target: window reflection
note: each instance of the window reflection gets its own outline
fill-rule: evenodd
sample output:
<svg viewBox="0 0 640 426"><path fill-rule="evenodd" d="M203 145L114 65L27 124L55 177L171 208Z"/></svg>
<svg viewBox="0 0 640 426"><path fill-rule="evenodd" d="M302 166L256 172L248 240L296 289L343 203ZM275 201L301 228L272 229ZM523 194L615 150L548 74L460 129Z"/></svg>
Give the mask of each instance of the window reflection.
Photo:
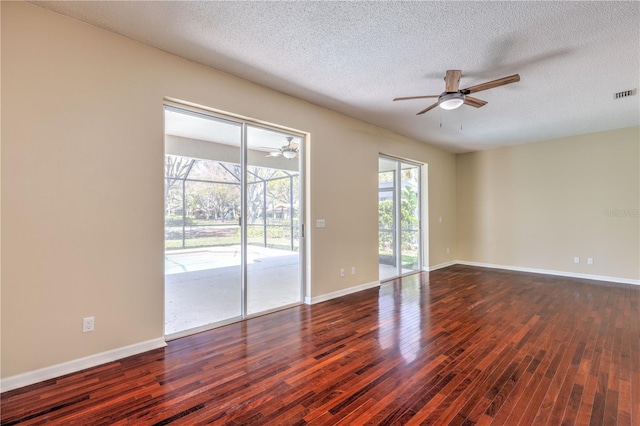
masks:
<svg viewBox="0 0 640 426"><path fill-rule="evenodd" d="M422 306L428 306L423 299L428 296L428 286L422 286L420 282L420 274L412 276L390 282L381 286L380 291L378 315L378 341L382 350L398 350L407 363L413 362L417 357L421 349L422 336L429 334L429 330L424 328L430 324L429 318L425 318Z"/></svg>

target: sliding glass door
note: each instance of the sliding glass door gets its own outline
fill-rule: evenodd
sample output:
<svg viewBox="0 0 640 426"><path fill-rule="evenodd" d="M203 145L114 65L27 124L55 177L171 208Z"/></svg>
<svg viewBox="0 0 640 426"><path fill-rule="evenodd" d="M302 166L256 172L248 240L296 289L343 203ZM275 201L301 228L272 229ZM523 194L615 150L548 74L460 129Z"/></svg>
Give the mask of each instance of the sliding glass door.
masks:
<svg viewBox="0 0 640 426"><path fill-rule="evenodd" d="M177 337L299 303L302 299L301 246L300 241L301 193L300 161L301 137L274 129L250 124L242 121L173 106L165 106L165 335Z"/></svg>
<svg viewBox="0 0 640 426"><path fill-rule="evenodd" d="M170 335L188 330L202 329L214 323L228 322L242 318L242 294L241 231L238 220L242 204L240 167L241 155L242 124L194 112L167 107L165 111L165 334Z"/></svg>
<svg viewBox="0 0 640 426"><path fill-rule="evenodd" d="M381 281L422 270L421 255L421 210L420 165L402 160L395 159L390 157L380 156L379 161L379 182L378 186L379 200L379 276Z"/></svg>
<svg viewBox="0 0 640 426"><path fill-rule="evenodd" d="M246 314L251 315L276 309L300 302L302 297L300 274L300 172L298 153L302 141L300 137L291 136L267 128L250 125L247 128L247 196L246 233L247 237L246 276ZM266 146L269 153L264 152Z"/></svg>

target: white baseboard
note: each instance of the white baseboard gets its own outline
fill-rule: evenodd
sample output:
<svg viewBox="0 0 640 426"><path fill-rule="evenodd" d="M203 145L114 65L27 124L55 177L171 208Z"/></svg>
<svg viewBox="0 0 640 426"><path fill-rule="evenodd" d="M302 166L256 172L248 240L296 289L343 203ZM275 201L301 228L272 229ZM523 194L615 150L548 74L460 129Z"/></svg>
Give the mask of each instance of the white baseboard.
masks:
<svg viewBox="0 0 640 426"><path fill-rule="evenodd" d="M165 338L158 338L92 355L33 371L5 378L0 380L0 391L4 392L79 371L151 350L166 346Z"/></svg>
<svg viewBox="0 0 640 426"><path fill-rule="evenodd" d="M454 261L450 261L448 262L447 262L425 268L425 271L430 272L428 271L433 271L447 267L455 265L458 262Z"/></svg>
<svg viewBox="0 0 640 426"><path fill-rule="evenodd" d="M504 265L491 264L479 262L472 262L459 260L454 263L462 265L474 266L498 269L542 274L567 277L593 280L636 285L640 285L640 280L616 277L596 275L578 273L562 271L541 269L536 268L520 267Z"/></svg>
<svg viewBox="0 0 640 426"><path fill-rule="evenodd" d="M305 304L311 305L343 296L361 291L372 288L379 287L380 285L380 281L375 281L373 282L367 283L345 289L322 295L311 298L309 297L305 297Z"/></svg>
<svg viewBox="0 0 640 426"><path fill-rule="evenodd" d="M497 269L543 274L549 275L602 281L625 284L640 285L640 280L616 277L585 274L562 271L523 267L494 264L456 260L432 266L428 268L424 268L425 271L433 271L458 264L462 265L483 267ZM306 296L304 303L309 305L318 303L364 290L380 286L380 281L368 283L311 298Z"/></svg>

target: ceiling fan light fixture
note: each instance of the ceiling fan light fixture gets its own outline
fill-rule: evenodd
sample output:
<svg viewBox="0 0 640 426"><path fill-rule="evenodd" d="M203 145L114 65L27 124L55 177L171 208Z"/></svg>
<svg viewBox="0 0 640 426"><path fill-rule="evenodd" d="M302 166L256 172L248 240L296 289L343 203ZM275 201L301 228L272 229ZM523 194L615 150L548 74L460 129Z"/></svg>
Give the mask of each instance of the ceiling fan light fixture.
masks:
<svg viewBox="0 0 640 426"><path fill-rule="evenodd" d="M438 104L440 108L447 110L452 110L457 108L461 106L464 102L464 95L459 92L452 92L450 93L445 93L440 96L438 100Z"/></svg>
<svg viewBox="0 0 640 426"><path fill-rule="evenodd" d="M288 159L292 159L296 157L297 153L295 150L284 150L282 153L283 156Z"/></svg>

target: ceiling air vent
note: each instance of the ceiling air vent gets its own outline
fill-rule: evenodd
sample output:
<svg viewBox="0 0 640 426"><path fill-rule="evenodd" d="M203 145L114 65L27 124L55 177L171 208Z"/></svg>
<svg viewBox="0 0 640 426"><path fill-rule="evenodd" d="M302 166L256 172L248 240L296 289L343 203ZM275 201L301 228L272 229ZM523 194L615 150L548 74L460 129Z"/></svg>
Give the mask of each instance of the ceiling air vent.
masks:
<svg viewBox="0 0 640 426"><path fill-rule="evenodd" d="M615 93L614 95L614 99L617 99L635 95L636 93L636 89L631 89L633 90L628 90L620 92Z"/></svg>

